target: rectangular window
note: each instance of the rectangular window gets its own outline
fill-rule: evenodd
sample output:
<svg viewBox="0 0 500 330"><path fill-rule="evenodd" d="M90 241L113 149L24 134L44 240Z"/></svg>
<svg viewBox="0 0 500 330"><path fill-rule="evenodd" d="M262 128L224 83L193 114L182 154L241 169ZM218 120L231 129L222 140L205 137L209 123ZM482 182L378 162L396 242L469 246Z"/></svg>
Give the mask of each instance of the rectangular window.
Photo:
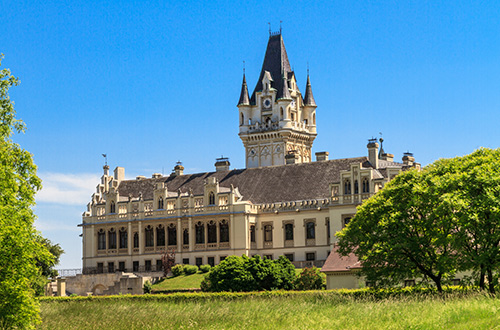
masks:
<svg viewBox="0 0 500 330"><path fill-rule="evenodd" d="M151 260L146 260L145 263L145 271L151 271Z"/></svg>
<svg viewBox="0 0 500 330"><path fill-rule="evenodd" d="M311 221L306 223L306 238L309 239L315 239L315 223Z"/></svg>
<svg viewBox="0 0 500 330"><path fill-rule="evenodd" d="M273 260L273 255L271 254L269 255L264 255L264 258L271 260Z"/></svg>
<svg viewBox="0 0 500 330"><path fill-rule="evenodd" d="M287 254L283 255L290 261L293 262L294 260L294 255L292 254Z"/></svg>
<svg viewBox="0 0 500 330"><path fill-rule="evenodd" d="M198 266L198 267L202 265L203 263L203 259L201 257L197 257L196 260L196 266Z"/></svg>
<svg viewBox="0 0 500 330"><path fill-rule="evenodd" d="M97 273L104 273L104 264L102 263L97 263Z"/></svg>
<svg viewBox="0 0 500 330"><path fill-rule="evenodd" d="M119 248L122 249L126 249L128 244L128 234L126 230L120 230L119 235L119 242L120 240Z"/></svg>
<svg viewBox="0 0 500 330"><path fill-rule="evenodd" d="M139 261L133 261L133 270L134 272L138 272L139 270Z"/></svg>
<svg viewBox="0 0 500 330"><path fill-rule="evenodd" d="M220 261L218 262L221 262L226 259L226 256L221 256L219 257Z"/></svg>
<svg viewBox="0 0 500 330"><path fill-rule="evenodd" d="M114 262L108 262L108 273L114 273L115 271L115 269Z"/></svg>
<svg viewBox="0 0 500 330"><path fill-rule="evenodd" d="M139 248L139 235L136 231L134 234L133 241L133 247L135 248Z"/></svg>
<svg viewBox="0 0 500 330"><path fill-rule="evenodd" d="M264 241L267 242L272 242L273 238L272 237L272 225L265 225L264 228Z"/></svg>
<svg viewBox="0 0 500 330"><path fill-rule="evenodd" d="M291 223L287 223L286 225L285 223L285 240L286 240L290 241L294 239L294 233L293 226L295 226Z"/></svg>
<svg viewBox="0 0 500 330"><path fill-rule="evenodd" d="M183 258L183 264L185 265L189 264L189 258Z"/></svg>
<svg viewBox="0 0 500 330"><path fill-rule="evenodd" d="M315 253L313 252L309 252L311 253L306 253L306 261L312 261L316 260Z"/></svg>
<svg viewBox="0 0 500 330"><path fill-rule="evenodd" d="M125 262L119 262L119 271L123 271L122 272L126 271L125 266Z"/></svg>
<svg viewBox="0 0 500 330"><path fill-rule="evenodd" d="M215 265L215 258L213 257L208 257L208 264L212 267L216 266Z"/></svg>
<svg viewBox="0 0 500 330"><path fill-rule="evenodd" d="M163 264L161 259L157 259L156 262L156 271L159 271L157 272L163 271Z"/></svg>
<svg viewBox="0 0 500 330"><path fill-rule="evenodd" d="M253 244L254 243L256 242L255 229L255 225L251 225L250 228L250 240Z"/></svg>

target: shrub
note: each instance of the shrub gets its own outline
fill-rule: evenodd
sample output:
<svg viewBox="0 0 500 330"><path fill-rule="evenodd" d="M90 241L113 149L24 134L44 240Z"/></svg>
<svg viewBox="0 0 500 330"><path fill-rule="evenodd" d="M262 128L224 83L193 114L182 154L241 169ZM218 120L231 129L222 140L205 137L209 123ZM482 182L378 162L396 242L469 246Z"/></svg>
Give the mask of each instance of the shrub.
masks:
<svg viewBox="0 0 500 330"><path fill-rule="evenodd" d="M319 268L315 267L309 268L305 267L297 278L295 282L295 288L298 290L317 290L325 288L324 280L320 272Z"/></svg>
<svg viewBox="0 0 500 330"><path fill-rule="evenodd" d="M184 269L185 266L180 264L174 265L171 269L173 276L175 277L183 274L185 270Z"/></svg>
<svg viewBox="0 0 500 330"><path fill-rule="evenodd" d="M152 284L149 280L145 282L143 286L143 290L144 294L148 294L151 293L152 289Z"/></svg>
<svg viewBox="0 0 500 330"><path fill-rule="evenodd" d="M288 259L281 257L277 260L273 261L268 259L262 259L259 255L250 258L244 255L241 257L235 256L231 256L222 261L220 264L212 268L210 272L206 275L201 285L202 291L211 291L215 292L226 291L252 291L263 290L292 289L295 278L295 269Z"/></svg>
<svg viewBox="0 0 500 330"><path fill-rule="evenodd" d="M210 271L211 267L210 265L201 265L199 268L202 273L208 273Z"/></svg>
<svg viewBox="0 0 500 330"><path fill-rule="evenodd" d="M194 274L198 272L198 267L194 265L185 265L184 268L184 272L187 276L188 275Z"/></svg>

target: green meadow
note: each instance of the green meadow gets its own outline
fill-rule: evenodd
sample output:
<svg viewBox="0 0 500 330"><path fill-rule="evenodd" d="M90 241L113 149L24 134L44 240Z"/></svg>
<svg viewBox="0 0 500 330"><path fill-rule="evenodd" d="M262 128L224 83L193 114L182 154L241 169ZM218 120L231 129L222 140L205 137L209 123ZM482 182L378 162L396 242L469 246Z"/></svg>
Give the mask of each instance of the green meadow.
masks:
<svg viewBox="0 0 500 330"><path fill-rule="evenodd" d="M293 292L234 294L229 293L219 294L199 293L160 295L48 299L41 299L41 314L43 322L37 329L241 329L500 329L500 300L486 295L475 293L421 296L411 295L379 299L339 294L334 291L310 291L308 292Z"/></svg>

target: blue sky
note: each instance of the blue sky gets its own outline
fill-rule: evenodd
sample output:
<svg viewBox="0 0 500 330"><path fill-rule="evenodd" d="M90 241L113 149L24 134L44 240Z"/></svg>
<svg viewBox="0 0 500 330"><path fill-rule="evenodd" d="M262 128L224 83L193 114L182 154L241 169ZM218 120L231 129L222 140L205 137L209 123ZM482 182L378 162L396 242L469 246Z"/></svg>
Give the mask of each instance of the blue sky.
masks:
<svg viewBox="0 0 500 330"><path fill-rule="evenodd" d="M158 172L168 174L179 159L189 173L214 170L215 157L228 156L234 168L244 168L244 149L238 137L237 102L241 85L243 60L245 64L250 93L256 84L268 38L268 21L275 32L281 21L286 48L300 87L304 92L308 62L317 109L318 136L312 151L330 151L330 159L366 155L366 140L383 132L385 150L400 159L405 151L411 151L424 166L439 158L468 154L480 146L498 148L500 139L500 3L496 1L330 1L322 3L313 1L212 1L208 2L150 1L95 1L40 2L3 0L0 17L4 30L0 35L0 52L6 54L3 64L21 79L21 85L10 90L19 116L28 124L28 133L14 137L16 141L33 154L45 187L37 197L38 228L50 239L61 244L67 253L62 257L61 268L81 268L81 241L77 225L102 172L102 153L107 153L110 167L125 166L127 178Z"/></svg>

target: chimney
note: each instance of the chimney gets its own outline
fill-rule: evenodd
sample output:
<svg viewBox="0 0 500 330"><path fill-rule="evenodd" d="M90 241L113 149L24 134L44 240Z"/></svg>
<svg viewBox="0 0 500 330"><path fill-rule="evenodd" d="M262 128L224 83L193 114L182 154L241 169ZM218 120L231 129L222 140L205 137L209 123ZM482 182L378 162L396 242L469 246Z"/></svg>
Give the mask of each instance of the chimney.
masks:
<svg viewBox="0 0 500 330"><path fill-rule="evenodd" d="M114 179L118 181L120 181L124 180L124 176L125 170L123 167L116 167L114 170Z"/></svg>
<svg viewBox="0 0 500 330"><path fill-rule="evenodd" d="M384 160L392 162L394 161L394 155L389 153L384 153L381 155L381 159Z"/></svg>
<svg viewBox="0 0 500 330"><path fill-rule="evenodd" d="M367 149L368 147L368 157L369 161L375 169L379 167L378 160L379 162L378 155L378 149L379 145L376 138L373 138L368 140Z"/></svg>
<svg viewBox="0 0 500 330"><path fill-rule="evenodd" d="M329 152L324 151L322 152L317 152L315 153L316 157L316 161L327 161L329 158Z"/></svg>
<svg viewBox="0 0 500 330"><path fill-rule="evenodd" d="M415 158L414 158L412 153L408 152L405 152L403 155L403 156L402 160L404 164L409 166L413 166L414 162L415 162Z"/></svg>
<svg viewBox="0 0 500 330"><path fill-rule="evenodd" d="M153 173L152 176L152 178L161 178L162 176L162 174L158 173Z"/></svg>
<svg viewBox="0 0 500 330"><path fill-rule="evenodd" d="M230 169L230 165L229 158L223 157L216 159L215 168L216 168L216 172L223 171L227 171Z"/></svg>
<svg viewBox="0 0 500 330"><path fill-rule="evenodd" d="M298 163L298 159L299 157L296 152L295 150L290 150L285 156L286 164L294 164Z"/></svg>
<svg viewBox="0 0 500 330"><path fill-rule="evenodd" d="M182 163L183 162L178 161L175 167L174 168L174 173L172 173L176 176L183 175L184 166L183 168Z"/></svg>

